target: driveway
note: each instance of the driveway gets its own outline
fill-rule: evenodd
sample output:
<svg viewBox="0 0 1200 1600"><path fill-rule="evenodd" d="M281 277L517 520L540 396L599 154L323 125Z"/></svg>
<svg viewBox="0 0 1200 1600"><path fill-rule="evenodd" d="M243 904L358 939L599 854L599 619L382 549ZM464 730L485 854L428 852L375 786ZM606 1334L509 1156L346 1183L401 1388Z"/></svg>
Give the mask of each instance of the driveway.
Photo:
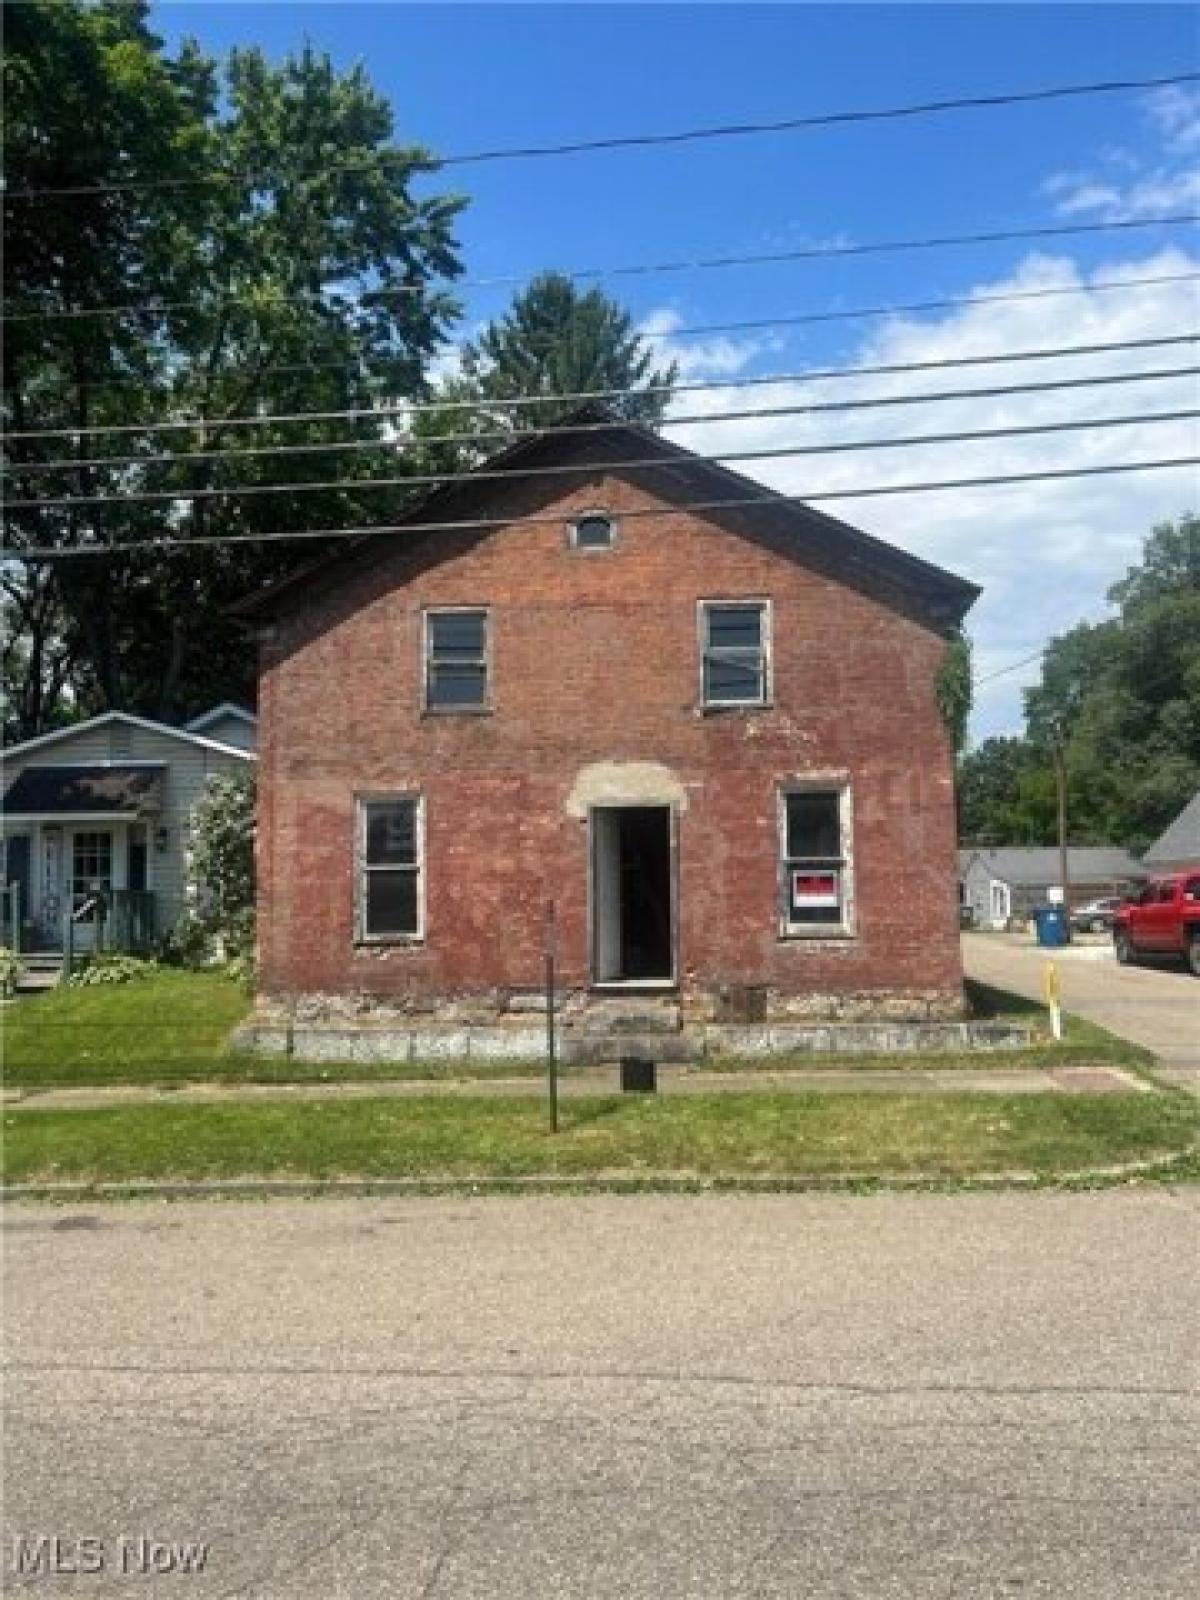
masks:
<svg viewBox="0 0 1200 1600"><path fill-rule="evenodd" d="M1200 981L1178 965L1119 967L1109 949L1083 945L1054 953L1060 974L1064 1008L1152 1050L1169 1070L1169 1075L1200 1084ZM964 966L968 976L1040 1000L1047 952L1038 948L1026 935L967 933L963 937Z"/></svg>
<svg viewBox="0 0 1200 1600"><path fill-rule="evenodd" d="M1190 1600L1195 1593L1196 1340L1200 1294L1194 1263L1200 1191L1153 1187L1091 1194L614 1196L243 1203L136 1203L82 1212L8 1206L3 1241L7 1360L4 1594L240 1600L1000 1600ZM15 1539L57 1535L68 1562L84 1538L100 1573L53 1579L17 1575Z"/></svg>

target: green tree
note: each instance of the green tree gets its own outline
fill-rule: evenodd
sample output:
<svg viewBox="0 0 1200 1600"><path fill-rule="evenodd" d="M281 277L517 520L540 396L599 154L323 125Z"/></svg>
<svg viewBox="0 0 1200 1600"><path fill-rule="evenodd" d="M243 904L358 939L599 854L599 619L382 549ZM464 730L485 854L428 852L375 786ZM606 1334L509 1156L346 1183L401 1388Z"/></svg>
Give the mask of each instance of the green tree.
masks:
<svg viewBox="0 0 1200 1600"><path fill-rule="evenodd" d="M412 433L431 471L453 470L476 463L519 433L558 424L587 404L585 400L553 397L602 394L610 397L596 403L622 419L653 427L663 420L678 373L676 362L656 367L653 347L637 332L630 313L598 288L582 291L560 272L543 272L515 297L510 309L463 348L461 370L441 385L436 396L443 404L414 418ZM508 408L498 401L545 395L545 402Z"/></svg>
<svg viewBox="0 0 1200 1600"><path fill-rule="evenodd" d="M255 884L254 847L256 820L256 784L252 774L211 775L191 810L187 832L184 891L187 906L180 924L170 935L175 949L194 958L210 956L249 956L253 953Z"/></svg>
<svg viewBox="0 0 1200 1600"><path fill-rule="evenodd" d="M359 67L338 75L327 58L309 49L275 67L257 50L234 50L222 68L189 43L171 60L147 27L144 4L42 4L16 8L23 26L7 42L10 186L103 189L103 193L6 200L6 219L16 229L7 267L8 310L20 316L130 304L129 313L17 322L5 356L9 426L19 431L207 418L209 423L165 434L14 441L9 496L110 495L109 505L8 512L10 553L25 545L118 544L186 535L194 548L16 568L11 604L50 615L51 641L30 649L10 732L35 733L64 708L46 704L38 652L64 649L70 658L69 702L79 713L119 706L168 719L253 690L254 652L226 612L231 601L295 563L295 545L208 546L209 537L387 522L405 495L356 487L360 480L403 471L386 419L370 415L379 399L427 395L425 372L458 309L448 290L460 267L452 233L460 198L412 191L435 164L426 152L393 143L390 109ZM351 409L367 413L354 427L318 422L238 427L248 416ZM39 461L134 455L136 464L38 473ZM205 494L290 481L336 485L307 493ZM352 434L370 449L320 450ZM163 495L149 504L122 498L137 491ZM34 212L54 234L50 247L40 238Z"/></svg>
<svg viewBox="0 0 1200 1600"><path fill-rule="evenodd" d="M960 762L960 823L962 838L999 843L1052 843L1056 835L1056 792L1051 749L1056 738L1063 739L1067 767L1069 832L1074 843L1117 843L1135 850L1144 849L1200 787L1200 521L1190 513L1154 528L1145 543L1142 559L1108 593L1116 615L1098 624L1081 624L1048 644L1039 685L1025 692L1026 736L1022 739L990 740Z"/></svg>

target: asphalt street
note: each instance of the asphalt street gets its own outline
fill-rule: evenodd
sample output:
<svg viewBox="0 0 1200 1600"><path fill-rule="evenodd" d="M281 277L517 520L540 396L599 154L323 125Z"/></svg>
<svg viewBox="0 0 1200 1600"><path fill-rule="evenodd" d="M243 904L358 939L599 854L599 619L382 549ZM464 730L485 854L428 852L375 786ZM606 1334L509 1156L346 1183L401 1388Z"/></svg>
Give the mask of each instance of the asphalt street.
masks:
<svg viewBox="0 0 1200 1600"><path fill-rule="evenodd" d="M6 1416L5 1593L283 1600L485 1600L833 1597L1191 1599L1197 1571L1198 1191L1150 1188L1092 1194L601 1196L241 1203L137 1203L75 1211L10 1205L5 1218ZM100 1570L72 1577L19 1574L39 1553Z"/></svg>

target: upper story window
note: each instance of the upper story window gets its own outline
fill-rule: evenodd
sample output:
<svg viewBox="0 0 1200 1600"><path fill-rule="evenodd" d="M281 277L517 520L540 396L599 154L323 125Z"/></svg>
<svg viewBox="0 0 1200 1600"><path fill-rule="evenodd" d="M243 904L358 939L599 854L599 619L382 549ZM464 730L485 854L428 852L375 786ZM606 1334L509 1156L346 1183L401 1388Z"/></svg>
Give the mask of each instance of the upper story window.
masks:
<svg viewBox="0 0 1200 1600"><path fill-rule="evenodd" d="M783 934L792 936L845 934L852 931L851 835L850 790L847 783L784 788L780 797L780 861Z"/></svg>
<svg viewBox="0 0 1200 1600"><path fill-rule="evenodd" d="M489 689L488 612L483 609L456 608L427 611L425 619L425 709L429 711L476 711L489 709Z"/></svg>
<svg viewBox="0 0 1200 1600"><path fill-rule="evenodd" d="M702 702L705 707L757 706L767 704L770 694L770 614L767 602L712 601L702 603L700 609Z"/></svg>
<svg viewBox="0 0 1200 1600"><path fill-rule="evenodd" d="M616 519L604 511L592 511L580 515L569 524L569 537L572 548L586 551L605 550L615 546L617 535Z"/></svg>

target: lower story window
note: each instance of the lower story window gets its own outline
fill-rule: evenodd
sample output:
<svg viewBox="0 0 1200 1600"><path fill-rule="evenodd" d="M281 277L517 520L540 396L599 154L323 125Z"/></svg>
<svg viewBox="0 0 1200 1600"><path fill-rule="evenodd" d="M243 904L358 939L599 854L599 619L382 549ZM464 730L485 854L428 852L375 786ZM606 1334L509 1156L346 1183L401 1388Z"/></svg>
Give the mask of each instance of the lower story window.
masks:
<svg viewBox="0 0 1200 1600"><path fill-rule="evenodd" d="M780 866L783 933L814 936L851 932L852 919L850 855L850 793L848 785L787 787L780 797Z"/></svg>
<svg viewBox="0 0 1200 1600"><path fill-rule="evenodd" d="M359 938L369 941L410 940L423 937L422 890L423 820L421 799L414 795L363 797L358 802L358 849L357 921Z"/></svg>

